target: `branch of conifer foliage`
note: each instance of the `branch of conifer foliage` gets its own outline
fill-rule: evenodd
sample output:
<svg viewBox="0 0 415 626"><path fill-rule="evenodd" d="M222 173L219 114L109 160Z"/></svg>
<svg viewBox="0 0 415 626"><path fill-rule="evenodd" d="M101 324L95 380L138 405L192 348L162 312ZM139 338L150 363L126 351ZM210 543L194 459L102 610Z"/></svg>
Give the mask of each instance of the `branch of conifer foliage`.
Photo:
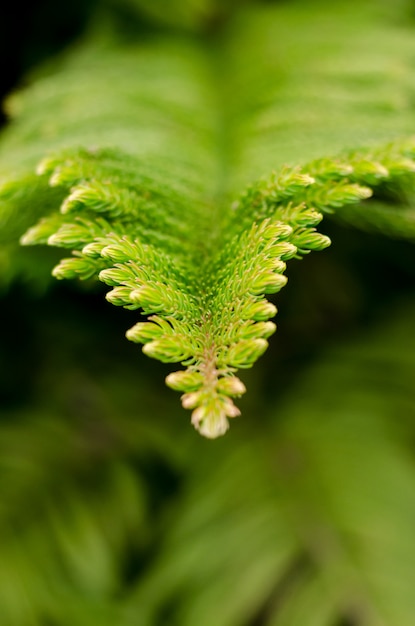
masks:
<svg viewBox="0 0 415 626"><path fill-rule="evenodd" d="M164 199L148 177L141 191L128 184L128 168L137 166L130 159L112 151L74 151L49 157L40 164L38 172L51 187L66 187L68 192L58 213L53 213L27 232L22 239L23 244L43 243L73 249L72 256L62 260L53 272L56 278L97 278L113 288L106 294L109 302L130 309L141 309L147 320L139 322L126 332L129 340L143 344L144 353L163 362L184 364L187 368L167 375L166 383L182 393L182 406L192 410L192 423L203 436L214 438L225 433L231 419L241 413L232 400L246 391L235 371L250 367L263 354L276 327L270 320L278 312L266 295L277 293L288 281L284 274L287 260L328 247L330 240L315 229L325 213L344 211L347 205L359 206L360 202L371 197L375 189L414 190L415 141L404 141L373 150L362 150L338 158L317 160L302 168L287 168L253 184L231 208L214 251L196 268L190 252L186 252L186 224L170 218L162 202L172 202L172 190L164 190ZM354 217L370 212L370 203L364 203ZM149 215L158 215L157 230L151 229Z"/></svg>

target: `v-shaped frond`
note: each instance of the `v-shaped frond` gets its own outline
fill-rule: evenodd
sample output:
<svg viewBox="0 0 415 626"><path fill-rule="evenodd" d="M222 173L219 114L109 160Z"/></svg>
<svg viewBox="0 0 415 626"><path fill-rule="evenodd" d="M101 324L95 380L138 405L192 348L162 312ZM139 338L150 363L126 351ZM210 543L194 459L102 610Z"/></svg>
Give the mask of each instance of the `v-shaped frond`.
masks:
<svg viewBox="0 0 415 626"><path fill-rule="evenodd" d="M106 298L113 304L139 310L148 317L127 331L127 338L143 345L144 353L167 363L182 363L187 369L169 374L166 383L182 393L182 406L192 410L192 423L205 437L217 437L228 429L228 419L240 414L232 399L246 392L235 371L250 367L268 347L267 339L275 330L275 306L266 299L286 285L286 261L329 246L329 239L315 230L325 213L335 212L350 222L381 225L384 230L402 233L414 220L413 210L400 199L414 189L415 141L385 142L414 128L410 114L397 105L377 116L385 101L384 81L406 95L412 77L408 66L415 47L410 37L401 33L399 56L395 49L397 34L382 23L375 7L369 0L363 9L353 12L345 5L334 14L325 3L316 14L337 21L337 35L327 32L324 49L308 35L308 10L296 21L290 8L246 9L236 16L220 40L163 39L126 48L109 39L74 51L56 74L40 77L30 91L11 100L8 108L21 116L7 131L3 144L3 163L15 163L14 174L7 174L0 191L4 223L20 210L24 221L29 197L33 214L44 216L21 237L24 244L48 244L73 251L52 270L56 278L98 278L111 287ZM368 66L350 65L350 34L355 54L370 48L371 37L381 37L389 54L399 59L404 68L401 83L385 63L385 56L365 58ZM351 73L359 86L352 99L341 89L336 96L347 115L340 130L338 114L328 115L332 93L324 90ZM331 158L319 158L321 133L328 148L384 143ZM238 198L237 191L264 172L291 158L294 145L298 163L310 159L307 166L281 167L252 185ZM374 75L370 101L361 98L360 80L369 72ZM361 26L366 11L371 11L372 32ZM360 204L375 193L380 197L371 218L371 202ZM290 123L294 131L290 150L284 137ZM291 65L282 70L281 63L288 53ZM314 92L326 101L316 107ZM314 117L312 141L308 116ZM37 176L29 169L37 164ZM247 50L254 56L247 63Z"/></svg>

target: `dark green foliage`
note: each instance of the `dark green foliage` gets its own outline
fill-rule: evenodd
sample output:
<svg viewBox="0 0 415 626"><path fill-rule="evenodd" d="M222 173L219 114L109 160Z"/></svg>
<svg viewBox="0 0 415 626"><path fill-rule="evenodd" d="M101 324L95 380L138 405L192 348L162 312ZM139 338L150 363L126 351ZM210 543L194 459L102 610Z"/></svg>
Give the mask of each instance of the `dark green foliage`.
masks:
<svg viewBox="0 0 415 626"><path fill-rule="evenodd" d="M409 3L363 2L249 2L109 0L101 5L85 39L33 75L27 87L9 97L5 108L12 119L0 142L0 281L20 315L5 309L3 356L5 396L0 433L1 510L0 623L9 626L412 626L415 618L413 529L415 525L413 276L415 153L413 96L415 45ZM232 436L210 445L183 425L171 391L156 383L165 375L168 387L179 392L197 430L211 439L225 433L230 419L244 412ZM280 293L282 331L274 338L275 295L286 285L288 263L291 286ZM129 326L126 337L159 362L146 360L115 335ZM15 323L25 343L17 353L8 329ZM84 280L75 289L48 280L54 277ZM49 289L42 303L29 293L38 286ZM328 247L332 238L333 248L298 265L295 261ZM125 308L104 307L100 282L110 303ZM181 363L185 369L171 372L165 364Z"/></svg>

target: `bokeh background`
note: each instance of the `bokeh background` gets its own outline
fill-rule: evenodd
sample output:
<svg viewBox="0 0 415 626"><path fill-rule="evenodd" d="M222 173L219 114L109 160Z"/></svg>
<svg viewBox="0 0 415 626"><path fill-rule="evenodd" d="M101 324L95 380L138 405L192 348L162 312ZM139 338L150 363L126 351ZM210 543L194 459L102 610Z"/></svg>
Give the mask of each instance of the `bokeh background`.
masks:
<svg viewBox="0 0 415 626"><path fill-rule="evenodd" d="M414 244L326 221L321 229L332 238L333 247L289 266L289 286L277 297L279 329L263 359L243 377L249 391L240 403L242 414L226 437L211 443L193 432L174 392L162 385L171 368L150 360L122 337L138 315L106 304L103 287L19 277L1 291L0 399L0 626L413 626L415 618L415 252ZM104 2L85 0L62 4L45 0L26 7L19 1L5 7L0 23L1 95L24 83L27 71L57 54L83 33ZM206 16L205 2L177 2L177 12L162 2L108 2L123 27L146 33L157 20L166 31L179 19L211 28L232 9L232 2L219 4Z"/></svg>

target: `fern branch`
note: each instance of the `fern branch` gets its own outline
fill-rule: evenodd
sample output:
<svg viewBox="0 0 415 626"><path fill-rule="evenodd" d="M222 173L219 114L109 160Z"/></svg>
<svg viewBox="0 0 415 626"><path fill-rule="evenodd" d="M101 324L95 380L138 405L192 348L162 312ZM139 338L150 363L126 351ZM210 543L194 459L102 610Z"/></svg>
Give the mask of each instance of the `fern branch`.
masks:
<svg viewBox="0 0 415 626"><path fill-rule="evenodd" d="M108 187L95 185L93 194L76 195L74 191L62 202L60 214L40 223L23 238L24 243L43 242L47 236L48 244L78 249L71 258L64 259L53 271L57 278L89 278L94 276L113 288L106 296L111 303L133 309L140 309L151 318L145 322L139 322L127 332L127 338L144 346L143 350L147 355L169 363L182 362L188 369L170 374L165 381L174 389L182 392L182 406L192 410L192 423L206 437L215 437L227 431L229 419L240 414L232 399L246 392L244 385L234 374L237 369L251 367L268 346L267 339L277 328L269 320L277 311L265 296L278 292L286 283L286 260L329 246L329 239L315 230L324 212L341 212L343 208L370 197L378 185L392 184L414 173L415 143L392 144L376 151L376 161L372 149L330 160L316 161L302 168L275 174L251 187L234 206L224 237L224 244L213 258L208 258L209 272L203 262L198 270L190 271L174 257L145 241L145 231L140 238L134 237L140 226L131 217L131 204L121 202L117 208L108 199ZM73 211L84 215L76 221L65 222ZM86 217L97 210L104 218Z"/></svg>
<svg viewBox="0 0 415 626"><path fill-rule="evenodd" d="M37 209L47 196L44 218L22 235L22 244L44 244L71 249L74 253L60 262L52 272L56 278L98 278L112 288L106 298L115 305L141 310L149 319L139 322L126 333L130 340L143 344L145 354L169 363L182 363L187 369L168 375L167 384L182 393L182 406L192 410L192 422L203 435L214 438L228 430L228 420L240 414L233 400L246 390L234 372L251 366L267 348L276 309L266 298L286 285L286 261L323 248L331 242L315 229L325 213L335 213L347 220L366 223L371 204L360 202L388 190L414 192L414 141L384 142L413 126L411 118L397 107L386 119L382 132L366 107L352 105L351 122L335 132L323 106L314 128L318 135L326 123L335 144L348 145L344 137L351 134L360 146L362 126L370 137L368 147L332 158L319 158L302 167L284 167L250 186L234 203L235 190L264 164L261 156L252 160L253 150L267 157L267 167L278 164L276 146L283 146L281 126L294 97L298 97L298 85L304 87L303 107L310 106L309 83L302 84L308 68L317 86L333 79L330 52L323 67L324 81L315 66L318 47L310 55L305 34L309 12L294 24L289 7L274 9L242 9L228 28L218 53L213 56L211 43L176 38L128 48L108 40L90 44L73 52L55 75L41 77L27 95L18 95L8 104L12 111L23 111L4 139L3 152L16 166L11 180L6 172L0 194L4 215L12 215L32 192ZM348 59L351 32L358 49L366 49L371 35L356 23L376 7L368 0L360 15L343 5L337 16L324 3L318 14L336 20L338 31L338 67ZM287 86L274 93L275 64L281 57L280 40L269 32L269 20L278 31L282 19L303 43L301 71L293 70ZM236 93L222 112L217 107L219 87L211 71L217 67L218 54L226 61L219 80L222 89L227 80ZM234 48L256 50L253 64L245 64L244 53L235 65L233 54ZM406 63L413 51L413 41L402 37L400 56ZM386 69L378 78L379 102L383 104ZM372 35L382 36L388 29L375 18ZM314 148L300 151L301 162L320 153ZM221 131L226 125L230 146L224 155ZM394 30L386 39L391 55L396 38ZM248 80L251 95L242 97L241 83ZM53 123L48 116L52 108L63 114ZM294 110L292 124L301 129L302 123ZM27 165L37 166L36 184ZM33 141L34 127L38 128L41 140ZM272 134L273 158L266 146ZM271 92L253 88L262 82ZM283 38L289 53L293 42ZM407 89L406 73L400 89ZM369 147L381 138L380 147ZM275 127L263 123L269 117Z"/></svg>

